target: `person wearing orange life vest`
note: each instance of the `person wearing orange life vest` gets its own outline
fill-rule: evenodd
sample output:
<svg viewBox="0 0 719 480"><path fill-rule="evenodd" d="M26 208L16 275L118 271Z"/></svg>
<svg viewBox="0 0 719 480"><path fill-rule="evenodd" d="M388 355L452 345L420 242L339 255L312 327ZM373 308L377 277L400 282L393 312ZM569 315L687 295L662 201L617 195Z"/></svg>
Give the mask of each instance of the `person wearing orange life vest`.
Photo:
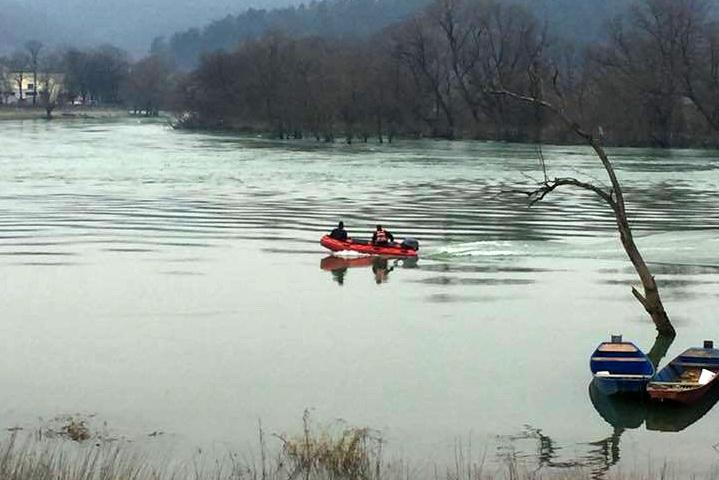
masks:
<svg viewBox="0 0 719 480"><path fill-rule="evenodd" d="M373 234L372 241L372 245L377 246L387 246L390 242L394 242L394 238L392 234L388 231L383 229L382 225L377 225L376 230Z"/></svg>

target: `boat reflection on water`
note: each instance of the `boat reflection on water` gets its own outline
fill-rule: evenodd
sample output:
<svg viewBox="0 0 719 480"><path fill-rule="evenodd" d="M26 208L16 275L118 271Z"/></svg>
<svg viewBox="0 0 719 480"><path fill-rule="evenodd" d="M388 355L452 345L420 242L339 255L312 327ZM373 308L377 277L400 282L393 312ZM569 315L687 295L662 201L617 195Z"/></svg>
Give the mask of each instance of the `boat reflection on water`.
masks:
<svg viewBox="0 0 719 480"><path fill-rule="evenodd" d="M691 405L684 405L671 402L653 402L645 399L617 396L608 396L603 394L592 381L589 386L589 395L591 403L602 418L612 426L612 433L607 438L591 443L594 449L585 460L585 464L592 469L592 477L597 479L604 478L611 467L615 465L620 459L620 442L621 436L625 430L640 428L644 423L646 430L664 432L679 432L687 428L705 416L719 400L719 388L715 388L696 403Z"/></svg>
<svg viewBox="0 0 719 480"><path fill-rule="evenodd" d="M617 395L612 396L606 395L599 390L594 381L589 383L589 394L590 400L595 409L604 420L612 426L624 429L635 429L640 427L645 422L648 406L647 402L642 398Z"/></svg>
<svg viewBox="0 0 719 480"><path fill-rule="evenodd" d="M587 449L571 456L562 455L562 448L548 434L537 428L526 428L521 434L505 437L509 446L503 446L499 456L504 459L507 451L516 458L518 452L526 458L535 458L538 472L541 468L558 469L569 469L578 468L588 470L591 479L602 480L610 477L610 471L621 459L621 437L626 430L637 429L644 425L647 430L661 432L679 432L691 426L707 414L719 400L719 386L715 387L697 402L690 405L668 402L651 401L648 396L626 395L605 395L592 380L588 387L588 395L591 403L598 413L611 427L604 438L580 444ZM658 336L647 355L655 366L664 359L675 337ZM517 443L527 440L534 441L534 448L530 451L524 449Z"/></svg>
<svg viewBox="0 0 719 480"><path fill-rule="evenodd" d="M347 272L350 268L364 268L371 267L372 273L375 281L378 285L389 281L389 274L396 268L416 268L418 260L416 257L397 258L377 256L367 256L352 258L344 258L331 255L322 259L320 263L320 268L325 271L330 271L335 282L340 286L344 285L345 279Z"/></svg>
<svg viewBox="0 0 719 480"><path fill-rule="evenodd" d="M589 388L589 396L594 407L603 419L614 427L629 429L639 428L644 423L647 430L667 432L680 432L695 423L710 411L719 400L719 388L715 388L697 402L691 405L685 405L668 402L653 402L627 398L606 396L600 392L592 382Z"/></svg>

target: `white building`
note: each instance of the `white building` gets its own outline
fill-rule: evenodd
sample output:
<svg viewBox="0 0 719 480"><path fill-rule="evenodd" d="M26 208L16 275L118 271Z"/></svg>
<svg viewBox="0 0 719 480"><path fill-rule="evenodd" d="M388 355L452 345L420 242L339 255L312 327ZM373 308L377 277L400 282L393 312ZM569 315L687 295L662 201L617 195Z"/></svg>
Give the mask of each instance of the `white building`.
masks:
<svg viewBox="0 0 719 480"><path fill-rule="evenodd" d="M0 66L0 102L6 104L16 104L21 103L28 104L32 104L33 98L37 96L39 101L44 92L48 92L53 99L57 97L63 88L64 78L64 74L45 72L38 72L36 78L32 71L11 71L5 67ZM37 78L37 85L34 79Z"/></svg>

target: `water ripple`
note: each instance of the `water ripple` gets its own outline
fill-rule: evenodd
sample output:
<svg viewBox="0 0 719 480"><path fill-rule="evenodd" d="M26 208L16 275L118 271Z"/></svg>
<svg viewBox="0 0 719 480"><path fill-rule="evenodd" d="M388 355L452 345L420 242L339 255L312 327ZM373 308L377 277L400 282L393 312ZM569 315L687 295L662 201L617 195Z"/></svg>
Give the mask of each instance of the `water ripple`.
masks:
<svg viewBox="0 0 719 480"><path fill-rule="evenodd" d="M319 236L342 218L354 237L368 236L377 221L387 225L396 235L417 237L428 249L445 249L447 255L482 254L482 248L451 252L451 247L491 241L512 243L507 254L532 253L524 244L604 237L615 229L610 210L589 194L558 192L530 209L524 196L502 194L506 190L525 186L522 172L536 169L533 147L459 142L449 148L442 142L402 142L396 146L346 148L338 146L322 148L312 144L281 144L250 139L182 136L143 125L110 127L90 131L93 140L77 165L73 156L59 158L41 153L54 144L52 138L36 137L38 156L20 163L9 160L22 153L23 142L11 143L0 163L0 256L28 257L82 254L84 248L132 254L154 253L178 247L203 250L238 241L273 243L263 248L265 253L310 253ZM719 230L719 209L716 199L719 178L718 161L694 151L671 153L627 149L613 153L625 188L630 217L638 234ZM603 178L593 158L583 148L548 147L545 154L553 170L584 171L589 178ZM683 179L673 178L680 167ZM491 255L502 255L498 248Z"/></svg>

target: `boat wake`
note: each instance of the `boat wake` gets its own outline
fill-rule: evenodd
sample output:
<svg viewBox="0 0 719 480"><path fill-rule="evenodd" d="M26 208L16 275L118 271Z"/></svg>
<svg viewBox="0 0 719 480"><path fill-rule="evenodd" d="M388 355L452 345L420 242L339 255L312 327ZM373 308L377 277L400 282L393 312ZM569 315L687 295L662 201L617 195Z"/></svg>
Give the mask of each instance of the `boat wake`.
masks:
<svg viewBox="0 0 719 480"><path fill-rule="evenodd" d="M331 252L331 255L336 257L343 258L359 258L371 256L369 254L348 250L343 250L341 251L337 251Z"/></svg>
<svg viewBox="0 0 719 480"><path fill-rule="evenodd" d="M495 258L509 257L542 257L611 260L625 260L626 255L618 238L613 235L603 239L591 238L572 238L565 241L480 241L431 246L424 249L422 257L438 260ZM635 240L646 261L650 263L684 265L719 269L719 264L715 252L719 251L719 238L714 231L687 231L650 234L635 234Z"/></svg>
<svg viewBox="0 0 719 480"><path fill-rule="evenodd" d="M494 241L478 241L474 242L470 242L437 246L431 246L425 249L422 256L437 259L445 259L463 257L499 257L522 256L532 255L533 249L531 244L536 242Z"/></svg>

